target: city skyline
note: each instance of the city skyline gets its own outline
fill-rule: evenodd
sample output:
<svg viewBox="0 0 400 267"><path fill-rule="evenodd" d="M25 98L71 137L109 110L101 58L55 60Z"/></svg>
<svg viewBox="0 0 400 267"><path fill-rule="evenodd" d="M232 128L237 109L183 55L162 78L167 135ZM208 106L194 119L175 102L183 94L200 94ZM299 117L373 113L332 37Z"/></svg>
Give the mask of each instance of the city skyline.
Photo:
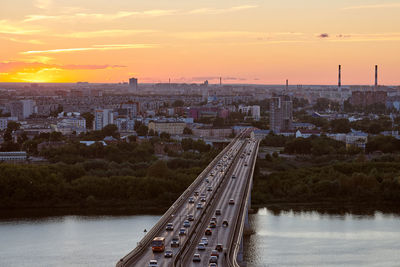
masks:
<svg viewBox="0 0 400 267"><path fill-rule="evenodd" d="M400 9L400 1L337 1L333 2L313 0L303 4L293 0L277 1L203 1L199 3L160 0L149 2L129 1L117 1L112 7L105 1L58 1L54 0L20 1L4 0L1 6L0 33L0 82L121 82L136 76L140 82L150 83L165 82L170 78L172 82L202 82L207 79L212 83L218 83L221 76L224 83L257 84L281 84L287 79L293 84L337 84L337 66L342 64L342 85L363 84L372 85L374 81L374 66L379 65L379 85L400 85L397 65L400 60L398 50L400 39L400 18L396 15Z"/></svg>

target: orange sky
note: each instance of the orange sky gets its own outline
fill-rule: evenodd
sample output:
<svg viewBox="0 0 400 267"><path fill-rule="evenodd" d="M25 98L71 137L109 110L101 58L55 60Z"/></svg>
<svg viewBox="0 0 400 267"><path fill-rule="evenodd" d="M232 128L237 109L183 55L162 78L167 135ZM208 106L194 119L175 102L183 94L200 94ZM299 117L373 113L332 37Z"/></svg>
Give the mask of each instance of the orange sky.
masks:
<svg viewBox="0 0 400 267"><path fill-rule="evenodd" d="M138 77L140 82L167 82L169 77L174 82L201 82L206 79L217 83L216 77L222 76L226 83L255 83L278 84L288 78L291 84L336 84L338 63L342 65L343 84L372 84L374 65L379 64L379 83L389 85L400 84L400 1L367 0L278 0L257 0L251 1L229 0L204 0L200 1L184 0L165 0L137 1L115 0L111 2L104 0L0 0L0 82L114 82L127 81L130 76Z"/></svg>

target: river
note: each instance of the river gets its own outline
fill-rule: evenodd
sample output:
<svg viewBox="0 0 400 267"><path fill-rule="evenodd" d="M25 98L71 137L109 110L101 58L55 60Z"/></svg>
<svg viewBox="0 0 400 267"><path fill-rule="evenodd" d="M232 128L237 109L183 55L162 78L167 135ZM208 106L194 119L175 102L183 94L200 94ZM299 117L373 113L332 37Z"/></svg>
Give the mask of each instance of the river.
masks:
<svg viewBox="0 0 400 267"><path fill-rule="evenodd" d="M377 212L368 215L340 214L327 214L315 212L272 211L268 209L259 209L257 213L250 216L250 221L255 233L249 237L245 239L245 258L248 267L275 266L400 266L400 217L394 214ZM117 260L131 250L144 234L144 229L149 229L156 223L160 216L137 215L133 216L58 216L41 218L5 219L0 219L0 266L36 267L58 266L62 267L83 266L114 266Z"/></svg>

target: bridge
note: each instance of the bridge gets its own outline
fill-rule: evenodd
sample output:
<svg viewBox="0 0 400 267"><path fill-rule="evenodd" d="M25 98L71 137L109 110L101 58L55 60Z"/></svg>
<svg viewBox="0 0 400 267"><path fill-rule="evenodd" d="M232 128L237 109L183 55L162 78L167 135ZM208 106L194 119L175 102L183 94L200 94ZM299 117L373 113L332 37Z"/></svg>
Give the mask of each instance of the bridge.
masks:
<svg viewBox="0 0 400 267"><path fill-rule="evenodd" d="M243 265L243 232L249 227L248 220L248 211L251 201L251 192L254 169L258 151L259 141L250 138L250 130L245 130L232 140L204 170L173 204L131 252L117 262L116 267L145 266L174 266L178 267L195 266L209 266L210 261L217 261L217 265L210 266L233 266L237 267ZM153 240L157 237L161 237L158 245L165 245L165 251L161 252L153 252L152 248ZM166 258L166 251L170 251L172 255ZM218 259L211 256L218 253Z"/></svg>

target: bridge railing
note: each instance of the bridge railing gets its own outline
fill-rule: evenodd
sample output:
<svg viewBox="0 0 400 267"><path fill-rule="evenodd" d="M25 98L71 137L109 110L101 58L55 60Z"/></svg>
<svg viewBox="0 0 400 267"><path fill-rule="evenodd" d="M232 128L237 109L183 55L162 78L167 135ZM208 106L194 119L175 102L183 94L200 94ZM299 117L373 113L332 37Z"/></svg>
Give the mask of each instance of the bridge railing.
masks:
<svg viewBox="0 0 400 267"><path fill-rule="evenodd" d="M254 156L251 167L252 166L249 176L250 178L246 186L246 190L245 190L242 198L241 207L239 210L239 215L238 220L235 221L234 230L229 238L228 244L229 246L228 254L229 256L227 262L229 267L240 267L237 261L238 252L240 248L241 237L243 236L245 224L246 212L250 204L248 200L251 193L252 187L253 176L258 154L259 145L259 141L255 141L257 142L257 146L254 152Z"/></svg>
<svg viewBox="0 0 400 267"><path fill-rule="evenodd" d="M199 175L192 183L164 214L159 220L151 229L142 239L134 249L124 257L117 262L116 267L124 267L128 266L148 247L155 236L164 226L170 219L172 214L174 214L176 209L178 209L183 204L185 199L194 192L197 187L203 180L206 174L208 174L215 165L240 137L241 137L242 133L234 138L232 142L221 151Z"/></svg>

